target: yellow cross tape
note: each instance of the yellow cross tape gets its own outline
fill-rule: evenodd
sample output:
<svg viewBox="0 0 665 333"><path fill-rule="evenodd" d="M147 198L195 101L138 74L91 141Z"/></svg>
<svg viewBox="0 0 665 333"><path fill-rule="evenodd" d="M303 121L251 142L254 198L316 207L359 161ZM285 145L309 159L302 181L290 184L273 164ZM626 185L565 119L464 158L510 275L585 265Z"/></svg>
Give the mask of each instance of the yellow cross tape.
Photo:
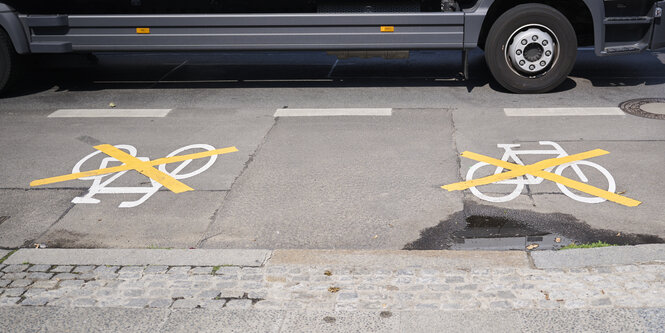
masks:
<svg viewBox="0 0 665 333"><path fill-rule="evenodd" d="M82 178L87 177L113 173L130 170L134 170L158 182L175 193L180 193L193 190L192 188L182 183L171 176L152 167L153 166L190 160L230 153L239 151L236 147L230 147L197 153L162 158L151 161L144 162L111 145L105 144L93 147L125 164L120 166L101 169L77 173L31 181L30 186L38 186Z"/></svg>
<svg viewBox="0 0 665 333"><path fill-rule="evenodd" d="M477 179L441 186L448 191L462 190L477 186L490 184L496 182L521 176L527 174L543 178L586 193L598 197L627 206L632 207L638 206L642 202L597 188L593 186L545 171L546 168L603 155L610 153L601 149L596 149L587 152L556 158L547 159L533 164L524 166L497 159L468 151L463 152L461 156L478 161L483 162L510 170L510 171Z"/></svg>

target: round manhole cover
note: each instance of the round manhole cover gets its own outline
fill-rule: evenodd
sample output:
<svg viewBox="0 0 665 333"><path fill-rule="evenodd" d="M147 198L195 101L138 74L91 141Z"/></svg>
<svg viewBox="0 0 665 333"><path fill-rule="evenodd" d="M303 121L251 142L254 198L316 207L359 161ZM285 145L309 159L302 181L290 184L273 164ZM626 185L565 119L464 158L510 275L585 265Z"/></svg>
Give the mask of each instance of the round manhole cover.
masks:
<svg viewBox="0 0 665 333"><path fill-rule="evenodd" d="M665 120L665 98L645 98L643 99L636 99L627 101L620 104L619 107L626 113L641 117L652 119L658 119Z"/></svg>

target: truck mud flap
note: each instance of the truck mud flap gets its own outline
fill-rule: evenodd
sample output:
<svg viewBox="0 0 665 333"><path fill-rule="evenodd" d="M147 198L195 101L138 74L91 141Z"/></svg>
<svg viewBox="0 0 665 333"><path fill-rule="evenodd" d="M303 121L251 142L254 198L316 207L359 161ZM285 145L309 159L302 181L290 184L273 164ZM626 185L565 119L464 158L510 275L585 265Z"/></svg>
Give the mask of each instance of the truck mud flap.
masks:
<svg viewBox="0 0 665 333"><path fill-rule="evenodd" d="M655 18L655 20L652 38L650 49L653 50L665 48L665 17L663 17L665 9L665 1L661 1L656 3L655 10L656 16L660 13L660 16Z"/></svg>

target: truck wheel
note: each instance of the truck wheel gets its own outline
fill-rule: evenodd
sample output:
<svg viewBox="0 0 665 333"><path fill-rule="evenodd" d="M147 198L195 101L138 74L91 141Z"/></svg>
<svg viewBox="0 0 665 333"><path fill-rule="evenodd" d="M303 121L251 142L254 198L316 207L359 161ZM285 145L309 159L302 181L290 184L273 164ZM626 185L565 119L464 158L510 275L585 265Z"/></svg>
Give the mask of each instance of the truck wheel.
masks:
<svg viewBox="0 0 665 333"><path fill-rule="evenodd" d="M539 4L523 4L508 10L497 19L490 29L485 46L485 56L487 64L495 79L505 88L516 93L540 93L547 92L559 86L567 77L571 71L575 61L577 50L577 41L574 29L566 17L558 11L550 6Z"/></svg>
<svg viewBox="0 0 665 333"><path fill-rule="evenodd" d="M0 27L0 95L7 91L18 75L18 54L15 53L13 46L7 34Z"/></svg>

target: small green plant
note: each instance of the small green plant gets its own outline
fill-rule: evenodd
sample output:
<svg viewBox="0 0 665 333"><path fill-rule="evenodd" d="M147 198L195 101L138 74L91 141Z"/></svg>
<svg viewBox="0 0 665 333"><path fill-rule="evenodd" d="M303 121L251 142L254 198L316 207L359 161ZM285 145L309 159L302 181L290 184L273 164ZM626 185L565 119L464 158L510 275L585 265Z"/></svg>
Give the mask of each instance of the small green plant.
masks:
<svg viewBox="0 0 665 333"><path fill-rule="evenodd" d="M222 267L220 266L213 266L213 268L211 274L214 274L212 275L216 274L216 272Z"/></svg>
<svg viewBox="0 0 665 333"><path fill-rule="evenodd" d="M13 250L7 254L3 257L0 257L0 264L1 264L8 258L17 251L19 250Z"/></svg>
<svg viewBox="0 0 665 333"><path fill-rule="evenodd" d="M591 243L581 244L572 243L566 246L561 248L560 250L574 249L583 248L596 248L605 247L616 246L615 244L611 244L600 241Z"/></svg>

